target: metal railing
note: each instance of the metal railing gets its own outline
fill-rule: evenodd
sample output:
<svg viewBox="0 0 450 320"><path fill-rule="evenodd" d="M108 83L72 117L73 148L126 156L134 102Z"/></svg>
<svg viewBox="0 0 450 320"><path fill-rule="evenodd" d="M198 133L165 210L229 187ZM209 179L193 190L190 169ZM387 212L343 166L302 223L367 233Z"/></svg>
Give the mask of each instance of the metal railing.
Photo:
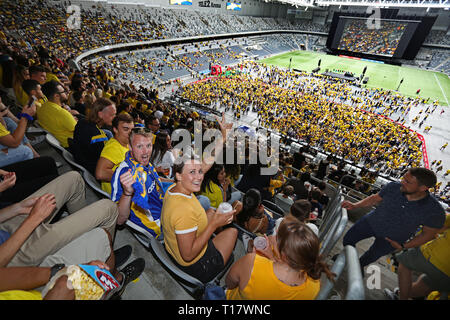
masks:
<svg viewBox="0 0 450 320"><path fill-rule="evenodd" d="M330 228L323 233L319 232L319 239L323 234L323 238L321 241L321 245L320 252L325 258L329 254L343 234L347 225L348 221L347 210L341 207L340 202L335 210L336 214L330 218Z"/></svg>
<svg viewBox="0 0 450 320"><path fill-rule="evenodd" d="M319 228L319 240L323 240L324 235L328 233L328 232L331 228L335 220L335 219L339 217L340 213L339 211L343 200L343 197L340 193L336 198L330 205L327 209L330 209L326 212L325 212L322 218L322 222Z"/></svg>
<svg viewBox="0 0 450 320"><path fill-rule="evenodd" d="M322 285L316 300L325 300L329 299L330 293L335 286L346 266L347 276L347 288L345 294L345 300L365 300L365 294L363 278L356 248L347 244L338 256L331 269L332 273L336 274L334 281L327 278L326 280L322 282Z"/></svg>

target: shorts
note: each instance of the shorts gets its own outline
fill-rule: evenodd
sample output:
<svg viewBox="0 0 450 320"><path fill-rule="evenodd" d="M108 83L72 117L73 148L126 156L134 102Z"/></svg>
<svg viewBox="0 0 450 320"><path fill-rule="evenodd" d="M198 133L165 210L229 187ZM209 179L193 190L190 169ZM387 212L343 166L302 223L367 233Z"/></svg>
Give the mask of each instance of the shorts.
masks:
<svg viewBox="0 0 450 320"><path fill-rule="evenodd" d="M225 267L224 260L221 253L216 249L214 245L212 240L210 239L207 244L207 248L204 254L198 261L193 264L189 266L182 266L178 265L182 271L183 271L204 283L206 283L214 279Z"/></svg>
<svg viewBox="0 0 450 320"><path fill-rule="evenodd" d="M425 258L419 248L411 248L396 255L398 262L402 264L407 268L414 271L421 272L424 274L423 280L428 287L433 290L444 292L450 291L450 278L444 273L437 268Z"/></svg>
<svg viewBox="0 0 450 320"><path fill-rule="evenodd" d="M49 267L61 263L68 265L86 264L94 260L99 260L105 263L111 254L111 245L107 233L101 228L96 228L83 234L53 254L46 257L40 265L42 267Z"/></svg>

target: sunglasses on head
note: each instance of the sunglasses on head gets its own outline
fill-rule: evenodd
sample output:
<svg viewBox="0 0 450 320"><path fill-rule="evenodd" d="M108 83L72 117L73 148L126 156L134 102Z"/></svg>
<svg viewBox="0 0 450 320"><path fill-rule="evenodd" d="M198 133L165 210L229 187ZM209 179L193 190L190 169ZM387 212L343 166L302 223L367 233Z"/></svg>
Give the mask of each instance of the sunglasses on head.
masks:
<svg viewBox="0 0 450 320"><path fill-rule="evenodd" d="M136 127L132 129L132 132L137 133L151 133L152 131L150 129L142 127Z"/></svg>

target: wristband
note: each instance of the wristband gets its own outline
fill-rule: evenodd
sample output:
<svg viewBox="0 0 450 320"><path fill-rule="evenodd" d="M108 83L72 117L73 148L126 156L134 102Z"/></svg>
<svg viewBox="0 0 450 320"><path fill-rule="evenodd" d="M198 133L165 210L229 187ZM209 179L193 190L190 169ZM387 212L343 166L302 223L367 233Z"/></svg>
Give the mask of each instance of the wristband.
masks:
<svg viewBox="0 0 450 320"><path fill-rule="evenodd" d="M122 193L126 196L132 196L134 194L130 193L132 194L128 194L124 192Z"/></svg>
<svg viewBox="0 0 450 320"><path fill-rule="evenodd" d="M51 269L50 279L59 271L65 267L65 264L56 264L52 266Z"/></svg>
<svg viewBox="0 0 450 320"><path fill-rule="evenodd" d="M23 116L24 117L29 121L33 121L34 120L33 117L28 114L24 113L21 113L17 116L20 120Z"/></svg>

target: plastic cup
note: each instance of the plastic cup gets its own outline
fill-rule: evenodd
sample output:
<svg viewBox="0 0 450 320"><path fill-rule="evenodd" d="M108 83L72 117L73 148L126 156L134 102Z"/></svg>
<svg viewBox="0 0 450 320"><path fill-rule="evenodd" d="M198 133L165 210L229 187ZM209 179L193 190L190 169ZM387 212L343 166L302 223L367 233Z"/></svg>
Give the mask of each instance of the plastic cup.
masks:
<svg viewBox="0 0 450 320"><path fill-rule="evenodd" d="M161 166L163 170L164 175L167 176L170 174L170 168L171 168L170 164L166 163L162 163Z"/></svg>
<svg viewBox="0 0 450 320"><path fill-rule="evenodd" d="M256 249L260 250L264 250L267 246L267 242L265 238L260 236L258 236L253 240L253 244L255 248Z"/></svg>
<svg viewBox="0 0 450 320"><path fill-rule="evenodd" d="M217 212L222 213L228 213L232 211L233 209L232 205L226 202L224 202L220 204L217 209Z"/></svg>

